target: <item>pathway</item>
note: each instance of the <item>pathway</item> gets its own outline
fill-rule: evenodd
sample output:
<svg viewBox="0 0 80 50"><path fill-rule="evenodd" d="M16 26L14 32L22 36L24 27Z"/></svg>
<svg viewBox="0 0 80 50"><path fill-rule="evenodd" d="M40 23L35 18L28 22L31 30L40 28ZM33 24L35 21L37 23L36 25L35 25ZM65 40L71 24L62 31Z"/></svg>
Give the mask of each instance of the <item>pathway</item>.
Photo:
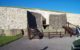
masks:
<svg viewBox="0 0 80 50"><path fill-rule="evenodd" d="M51 39L45 38L41 39L37 39L29 40L26 38L24 37L20 39L9 44L2 47L0 47L0 50L43 50L41 49L48 50L71 50L71 45L73 41L74 41L76 37L62 37L64 38L55 37Z"/></svg>

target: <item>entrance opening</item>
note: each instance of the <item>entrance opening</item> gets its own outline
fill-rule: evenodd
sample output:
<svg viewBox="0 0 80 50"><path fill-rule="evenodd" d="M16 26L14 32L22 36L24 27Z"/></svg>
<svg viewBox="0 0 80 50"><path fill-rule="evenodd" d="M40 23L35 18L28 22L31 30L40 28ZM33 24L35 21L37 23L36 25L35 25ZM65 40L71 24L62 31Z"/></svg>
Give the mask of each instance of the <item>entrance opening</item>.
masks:
<svg viewBox="0 0 80 50"><path fill-rule="evenodd" d="M44 20L42 21L43 25L43 28L46 29L46 20Z"/></svg>
<svg viewBox="0 0 80 50"><path fill-rule="evenodd" d="M28 11L27 14L28 12L28 27L33 28L33 29L38 27L37 26L37 25L35 16L33 15Z"/></svg>
<svg viewBox="0 0 80 50"><path fill-rule="evenodd" d="M39 29L42 27L41 22L41 15L37 13L33 12L31 12L27 11L28 15L27 13L28 17L28 33L29 39L34 39L32 38L38 37L40 40L42 36L43 38L43 35L41 31Z"/></svg>

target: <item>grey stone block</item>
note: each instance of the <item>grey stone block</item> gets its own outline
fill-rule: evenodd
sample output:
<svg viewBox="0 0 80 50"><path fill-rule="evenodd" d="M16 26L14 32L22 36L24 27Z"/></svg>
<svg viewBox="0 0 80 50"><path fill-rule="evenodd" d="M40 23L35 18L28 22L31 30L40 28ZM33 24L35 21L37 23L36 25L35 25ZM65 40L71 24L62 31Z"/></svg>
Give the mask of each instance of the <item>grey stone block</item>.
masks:
<svg viewBox="0 0 80 50"><path fill-rule="evenodd" d="M0 36L3 36L4 34L4 30L2 29L0 29Z"/></svg>
<svg viewBox="0 0 80 50"><path fill-rule="evenodd" d="M49 22L50 26L54 28L58 28L63 26L66 25L67 19L65 14L57 15L55 15L51 14L49 18Z"/></svg>
<svg viewBox="0 0 80 50"><path fill-rule="evenodd" d="M26 29L22 29L21 31L24 36L28 37L28 30ZM23 30L23 31L22 32L22 30Z"/></svg>
<svg viewBox="0 0 80 50"><path fill-rule="evenodd" d="M7 36L14 36L18 34L22 34L21 29L12 29L8 30L4 30L4 34Z"/></svg>
<svg viewBox="0 0 80 50"><path fill-rule="evenodd" d="M11 29L10 31L12 35L22 34L21 29Z"/></svg>
<svg viewBox="0 0 80 50"><path fill-rule="evenodd" d="M65 30L63 28L64 25L65 27L67 20L66 14L56 15L50 14L49 21L49 29L51 30L55 29L57 32L65 32ZM53 30L53 32L54 32L54 31Z"/></svg>

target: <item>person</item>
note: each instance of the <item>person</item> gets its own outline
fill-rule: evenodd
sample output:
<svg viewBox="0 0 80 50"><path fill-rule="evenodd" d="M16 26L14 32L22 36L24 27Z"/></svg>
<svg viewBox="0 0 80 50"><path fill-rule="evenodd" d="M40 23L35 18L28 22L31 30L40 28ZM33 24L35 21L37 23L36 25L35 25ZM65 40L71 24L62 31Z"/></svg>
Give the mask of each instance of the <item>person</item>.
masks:
<svg viewBox="0 0 80 50"><path fill-rule="evenodd" d="M37 38L42 39L43 37L43 33L42 33L36 28L32 29L34 28L31 28L32 35L34 35L34 37L39 37Z"/></svg>
<svg viewBox="0 0 80 50"><path fill-rule="evenodd" d="M76 30L77 37L80 36L80 27L78 26L77 25Z"/></svg>
<svg viewBox="0 0 80 50"><path fill-rule="evenodd" d="M36 31L36 32L40 40L41 39L42 39L44 35L42 34L44 33L40 32L37 28Z"/></svg>

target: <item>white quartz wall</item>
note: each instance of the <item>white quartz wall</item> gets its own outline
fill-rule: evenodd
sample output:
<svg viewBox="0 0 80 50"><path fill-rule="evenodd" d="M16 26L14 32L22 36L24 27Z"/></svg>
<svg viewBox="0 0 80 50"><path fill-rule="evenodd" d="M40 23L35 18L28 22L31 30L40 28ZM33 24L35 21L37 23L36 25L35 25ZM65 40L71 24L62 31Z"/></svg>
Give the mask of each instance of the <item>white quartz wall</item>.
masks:
<svg viewBox="0 0 80 50"><path fill-rule="evenodd" d="M45 19L46 17L46 21L48 21L45 23L49 24L49 15L51 14L55 14L60 15L61 14L65 14L65 13L55 12L45 11L36 9L32 10L28 9L30 10L27 9L16 8L6 7L0 7L0 29L26 29L27 27L27 10L29 11L36 12L42 14ZM80 14L78 14L66 13L67 18L67 21L75 25L79 25L80 27Z"/></svg>
<svg viewBox="0 0 80 50"><path fill-rule="evenodd" d="M27 27L27 10L18 8L14 8L6 7L0 7L0 29L26 29Z"/></svg>
<svg viewBox="0 0 80 50"><path fill-rule="evenodd" d="M32 9L34 10L26 9L33 12L35 12L40 13L46 20L46 24L49 24L49 18L50 14L55 14L53 15L57 14L56 15L64 14L66 13L57 12L53 11L55 12L49 11L42 10L36 9Z"/></svg>
<svg viewBox="0 0 80 50"><path fill-rule="evenodd" d="M67 20L69 22L75 25L79 25L80 27L80 14L67 13L63 12L57 12L53 11L55 12L49 11L40 10L36 9L32 10L29 9L29 11L31 11L39 13L43 15L43 16L46 20L46 24L49 24L49 15L52 14L56 15L54 14L58 15L62 14L66 14Z"/></svg>
<svg viewBox="0 0 80 50"><path fill-rule="evenodd" d="M80 27L80 14L77 14L67 13L67 21L75 25L79 25Z"/></svg>

